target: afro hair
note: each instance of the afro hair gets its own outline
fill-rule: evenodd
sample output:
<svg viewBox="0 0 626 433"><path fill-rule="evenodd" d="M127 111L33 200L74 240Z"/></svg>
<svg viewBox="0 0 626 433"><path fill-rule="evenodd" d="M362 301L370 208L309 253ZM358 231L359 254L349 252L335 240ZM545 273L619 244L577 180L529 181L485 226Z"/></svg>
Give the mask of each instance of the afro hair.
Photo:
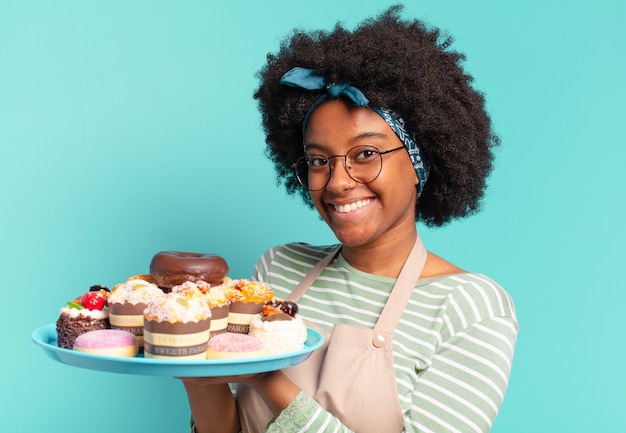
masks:
<svg viewBox="0 0 626 433"><path fill-rule="evenodd" d="M338 23L331 32L322 30L309 32L297 29L281 42L278 54L267 54L267 62L258 73L260 84L253 96L258 102L267 144L266 154L274 163L279 183L283 184L290 195L299 194L309 206L313 206L309 192L300 185L291 167L293 162L304 154L302 122L309 109L319 97L322 91L309 91L279 84L281 76L296 66L315 69L330 82L352 84L364 93L372 104L394 110L405 120L407 129L415 134L429 168L428 180L416 206L415 219L429 226L441 226L455 219L468 216L479 211L486 186L486 179L492 169L493 147L500 143L498 137L493 133L483 94L472 87L473 78L461 67L466 55L449 49L453 39L436 28L428 27L420 20L403 20L399 17L403 7L396 4L375 18L367 19L351 31Z"/></svg>

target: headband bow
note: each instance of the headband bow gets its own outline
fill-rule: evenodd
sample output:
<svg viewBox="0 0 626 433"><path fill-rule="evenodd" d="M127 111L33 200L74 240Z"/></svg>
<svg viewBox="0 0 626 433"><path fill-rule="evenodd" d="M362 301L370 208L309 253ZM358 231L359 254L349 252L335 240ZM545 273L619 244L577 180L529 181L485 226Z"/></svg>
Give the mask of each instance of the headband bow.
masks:
<svg viewBox="0 0 626 433"><path fill-rule="evenodd" d="M347 83L340 83L328 84L326 78L319 74L316 70L299 67L294 67L282 76L280 84L311 90L320 90L325 89L326 93L322 94L309 109L303 120L303 137L309 117L314 110L323 102L330 98L335 99L344 95L358 107L368 107L381 116L403 143L408 152L419 180L417 191L419 197L422 192L428 176L428 169L422 156L421 151L413 135L408 133L405 128L404 120L391 110L375 106L369 105L369 100L359 89Z"/></svg>
<svg viewBox="0 0 626 433"><path fill-rule="evenodd" d="M286 85L293 87L300 87L309 90L320 90L325 88L331 97L336 98L342 95L348 97L357 107L367 106L370 102L359 89L346 83L334 84L327 84L325 77L321 76L316 70L297 67L295 67L282 76L280 83ZM314 110L310 110L309 113Z"/></svg>

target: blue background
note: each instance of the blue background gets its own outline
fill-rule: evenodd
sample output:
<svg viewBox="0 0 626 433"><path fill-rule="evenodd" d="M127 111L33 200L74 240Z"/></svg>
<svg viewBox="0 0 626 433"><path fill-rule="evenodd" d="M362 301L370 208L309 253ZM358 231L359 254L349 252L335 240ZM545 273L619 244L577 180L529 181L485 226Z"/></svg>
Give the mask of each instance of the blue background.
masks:
<svg viewBox="0 0 626 433"><path fill-rule="evenodd" d="M4 298L0 319L3 332L0 431L112 431L185 432L189 414L182 386L176 379L125 375L84 370L52 361L30 340L33 329L56 320L60 306L95 283L112 285L132 275L147 271L150 258L158 250L171 249L217 253L229 260L232 278L249 276L257 257L271 245L296 240L325 244L335 240L316 214L277 187L270 162L265 158L263 136L253 92L257 84L254 74L292 28L330 28L339 19L350 27L392 3L380 0L265 1L74 1L0 0L0 282ZM491 275L514 296L521 326L512 377L494 432L553 432L626 431L623 406L626 395L624 305L625 183L622 166L625 156L626 4L622 1L429 1L409 1L404 14L447 29L456 39L455 48L467 52L467 67L486 96L496 129L502 139L482 214L440 229L419 228L428 248L465 268Z"/></svg>

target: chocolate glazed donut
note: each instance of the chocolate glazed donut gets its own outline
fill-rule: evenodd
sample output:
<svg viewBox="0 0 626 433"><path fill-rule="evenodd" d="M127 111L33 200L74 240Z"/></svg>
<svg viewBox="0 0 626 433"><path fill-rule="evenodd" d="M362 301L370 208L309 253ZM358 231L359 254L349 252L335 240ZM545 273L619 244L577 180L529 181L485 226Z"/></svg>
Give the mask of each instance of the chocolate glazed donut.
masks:
<svg viewBox="0 0 626 433"><path fill-rule="evenodd" d="M174 251L163 251L154 255L150 264L150 273L158 286L168 292L172 287L182 284L187 281L197 282L198 281L203 281L213 285L218 285L222 283L229 270L227 263L223 258L217 255L209 254Z"/></svg>

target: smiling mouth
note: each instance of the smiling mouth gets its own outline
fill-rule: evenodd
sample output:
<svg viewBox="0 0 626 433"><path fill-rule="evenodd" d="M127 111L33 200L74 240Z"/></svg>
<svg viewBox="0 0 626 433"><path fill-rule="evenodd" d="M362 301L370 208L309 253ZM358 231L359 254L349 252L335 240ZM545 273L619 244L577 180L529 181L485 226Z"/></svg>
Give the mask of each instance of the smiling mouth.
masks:
<svg viewBox="0 0 626 433"><path fill-rule="evenodd" d="M339 213L348 213L364 207L370 203L371 202L370 198L365 200L359 200L355 202L347 204L336 205L332 205L335 211Z"/></svg>

